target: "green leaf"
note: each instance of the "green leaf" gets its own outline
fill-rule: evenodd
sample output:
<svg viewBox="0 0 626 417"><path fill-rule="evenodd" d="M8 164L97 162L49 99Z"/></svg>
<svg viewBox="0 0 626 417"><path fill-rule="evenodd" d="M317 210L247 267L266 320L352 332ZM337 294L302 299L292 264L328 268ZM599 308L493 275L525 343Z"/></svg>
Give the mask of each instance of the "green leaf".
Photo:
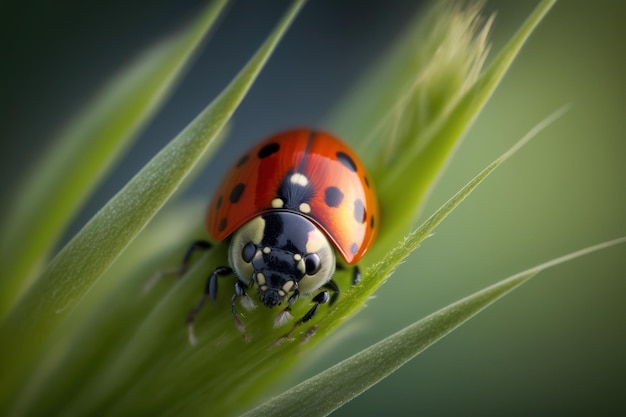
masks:
<svg viewBox="0 0 626 417"><path fill-rule="evenodd" d="M167 204L130 245L99 281L93 287L73 312L54 333L43 349L47 354L40 356L33 371L29 372L28 379L16 397L13 409L15 414L32 415L45 411L51 414L72 408L75 415L91 415L105 406L97 406L98 399L107 394L110 389L118 389L129 381L118 374L110 386L99 389L96 396L82 391L93 381L98 373L93 371L102 363L109 369L114 359L122 355L120 351L135 335L136 325L163 296L163 290L171 286L171 282L164 283L150 293L142 296L142 288L157 269L170 267L179 261L181 251L188 245L190 236L200 229L198 222L190 222L189 219L202 219L205 208L205 201ZM144 346L144 356L150 351L151 346ZM132 364L120 374L128 375ZM181 327L182 321L178 316L177 324ZM141 354L137 361L141 364ZM153 363L158 366L158 359Z"/></svg>
<svg viewBox="0 0 626 417"><path fill-rule="evenodd" d="M392 373L404 364L489 306L539 273L546 269L600 250L621 244L626 243L626 237L617 239L586 248L552 260L514 275L452 304L424 318L300 384L271 399L247 413L243 416L268 416L277 417L298 415L311 417L316 416L326 416L365 391Z"/></svg>
<svg viewBox="0 0 626 417"><path fill-rule="evenodd" d="M22 379L49 337L63 319L73 310L84 295L117 258L178 187L204 152L213 152L216 146L216 138L241 101L304 2L295 0L292 5L266 41L248 63L219 96L166 147L153 158L116 196L111 199L61 251L45 271L41 279L30 290L4 323L0 333L2 340L12 340L11 346L2 345L0 386L18 388ZM13 391L9 388L3 392L0 404L6 404Z"/></svg>
<svg viewBox="0 0 626 417"><path fill-rule="evenodd" d="M4 317L26 288L32 284L48 260L50 253L66 226L98 183L130 145L138 132L162 104L189 62L195 51L225 6L225 0L217 0L204 10L187 30L158 44L140 57L107 85L104 89L53 142L55 144L25 183L19 188L20 194L13 198L14 205L2 225L2 237L0 241L0 263L3 267L3 278L0 282L0 317ZM41 210L42 206L46 208L44 216Z"/></svg>

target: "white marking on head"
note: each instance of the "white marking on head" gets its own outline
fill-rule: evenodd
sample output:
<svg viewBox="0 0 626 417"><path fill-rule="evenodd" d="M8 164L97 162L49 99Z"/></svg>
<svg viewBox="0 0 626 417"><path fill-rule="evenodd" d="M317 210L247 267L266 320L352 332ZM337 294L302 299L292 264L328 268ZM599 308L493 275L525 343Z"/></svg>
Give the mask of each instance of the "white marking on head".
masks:
<svg viewBox="0 0 626 417"><path fill-rule="evenodd" d="M320 251L320 249L328 246L328 241L324 235L323 235L319 229L316 229L309 231L306 246L307 253L315 253Z"/></svg>
<svg viewBox="0 0 626 417"><path fill-rule="evenodd" d="M262 241L265 227L265 220L259 215L248 223L246 234L247 233L249 238L254 244L258 245Z"/></svg>
<svg viewBox="0 0 626 417"><path fill-rule="evenodd" d="M282 290L285 294L288 293L290 292L294 285L294 281L290 281L292 280L288 281L282 286ZM283 295L285 295L284 294L280 294Z"/></svg>
<svg viewBox="0 0 626 417"><path fill-rule="evenodd" d="M264 247L262 251L264 252L262 253L269 254L271 252L271 248L269 247Z"/></svg>
<svg viewBox="0 0 626 417"><path fill-rule="evenodd" d="M297 269L303 274L307 273L306 272L306 265L303 259L301 257L297 264Z"/></svg>
<svg viewBox="0 0 626 417"><path fill-rule="evenodd" d="M304 175L300 173L295 173L291 175L290 180L291 183L304 187L308 185L308 178Z"/></svg>
<svg viewBox="0 0 626 417"><path fill-rule="evenodd" d="M294 254L293 257L296 262L300 261L302 258L303 257L299 254Z"/></svg>
<svg viewBox="0 0 626 417"><path fill-rule="evenodd" d="M284 204L283 200L279 198L276 198L271 201L272 208L282 208Z"/></svg>
<svg viewBox="0 0 626 417"><path fill-rule="evenodd" d="M259 286L265 286L266 281L265 277L263 273L260 272L256 274L256 280Z"/></svg>
<svg viewBox="0 0 626 417"><path fill-rule="evenodd" d="M229 252L229 262L234 269L239 280L243 282L254 277L254 269L252 263L244 261L242 254L243 249L248 243L252 243L258 248L254 254L253 260L257 259L263 255L262 251L259 247L264 235L265 221L261 216L257 216L236 230L232 237Z"/></svg>

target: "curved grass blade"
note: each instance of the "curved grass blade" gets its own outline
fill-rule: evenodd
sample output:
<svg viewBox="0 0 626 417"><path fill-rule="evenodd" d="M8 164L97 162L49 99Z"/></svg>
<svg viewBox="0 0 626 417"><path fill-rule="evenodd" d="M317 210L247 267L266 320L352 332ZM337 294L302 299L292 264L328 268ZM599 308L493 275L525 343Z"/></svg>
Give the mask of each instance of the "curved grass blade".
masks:
<svg viewBox="0 0 626 417"><path fill-rule="evenodd" d="M0 366L3 370L0 383L4 387L19 387L22 379L38 351L61 321L70 313L82 297L142 229L180 184L204 152L212 152L217 144L215 139L243 98L304 2L300 0L293 3L272 33L248 63L219 96L206 108L166 147L153 158L128 184L99 211L56 257L38 282L31 289L5 322L0 334L2 340L13 340L11 346L3 345ZM0 398L0 404L6 403L7 398ZM11 395L10 389L2 395Z"/></svg>
<svg viewBox="0 0 626 417"><path fill-rule="evenodd" d="M190 236L202 228L188 219L201 219L205 208L205 201L179 202L174 195L141 233L133 241L98 281L59 329L54 333L44 348L48 354L39 357L23 388L15 399L14 415L30 415L41 414L45 409L48 414L60 408L59 404L68 405L67 391L76 393L76 387L83 386L88 379L93 376L93 363L88 362L90 358L99 357L95 362L100 362L104 352L111 351L117 343L132 334L133 326L128 325L129 317L141 317L143 309L160 294L155 294L146 300L139 296L138 286L145 285L142 279L151 275L160 264L164 270L179 261L180 256L177 252L188 244ZM209 156L207 152L177 190L177 194L184 190L200 172ZM227 137L230 122L220 131L220 136ZM115 317L109 316L114 309ZM103 317L112 318L104 322ZM127 326L119 326L122 321Z"/></svg>
<svg viewBox="0 0 626 417"><path fill-rule="evenodd" d="M368 259L375 259L383 256L387 248L392 246L405 235L424 206L428 196L463 137L490 97L526 41L556 1L545 0L540 3L490 65L460 97L450 103L450 109L430 121L428 125L418 132L410 130L404 134L408 137L395 138L391 142L396 144L394 149L384 151L381 149L388 141L381 131L368 146L368 153L391 154L392 164L378 157L372 169L380 202L384 225L381 229L377 242L371 249ZM418 100L412 101L401 95L397 100L406 102L408 107L401 107L402 112L409 115L420 111ZM478 37L487 36L484 30ZM472 69L470 73L475 73L477 69Z"/></svg>
<svg viewBox="0 0 626 417"><path fill-rule="evenodd" d="M539 4L522 26L485 71L449 114L446 119L433 128L430 138L421 140L427 144L420 150L417 143L413 145L414 149L406 151L416 156L412 159L404 158L389 170L380 184L382 191L381 199L401 196L403 203L393 205L391 216L395 219L404 219L406 224L416 217L416 212L406 208L420 207L420 201L424 201L426 196L443 172L443 169L464 135L480 112L503 77L529 36L554 4L555 0L546 0ZM407 178L412 182L411 194L405 192ZM414 166L420 167L420 175L415 175ZM397 240L398 236L389 236ZM388 235L394 235L393 230Z"/></svg>
<svg viewBox="0 0 626 417"><path fill-rule="evenodd" d="M419 12L407 26L407 31L373 71L365 77L332 118L331 125L346 137L359 138L360 153L368 166L390 165L397 156L397 149L407 141L420 141L426 130L436 120L446 116L450 108L475 82L483 66L489 51L488 35L494 19L493 15L485 20L482 15L483 2L468 3L446 1L432 3L427 10Z"/></svg>
<svg viewBox="0 0 626 417"><path fill-rule="evenodd" d="M262 404L244 415L248 417L270 416L277 417L298 415L310 417L315 416L326 416L365 391L392 373L404 364L460 326L483 310L539 273L547 269L606 248L626 243L626 237L617 239L586 248L552 260L505 279L454 303L438 311L394 334Z"/></svg>
<svg viewBox="0 0 626 417"><path fill-rule="evenodd" d="M184 32L153 47L115 78L87 108L79 114L54 142L55 146L45 156L32 176L19 188L20 194L14 199L15 203L2 226L2 237L0 241L0 263L3 267L3 278L0 282L0 317L4 317L23 292L36 278L63 230L104 175L132 142L137 133L163 102L225 5L226 0L218 0L212 2ZM44 217L41 212L42 207L46 208Z"/></svg>
<svg viewBox="0 0 626 417"><path fill-rule="evenodd" d="M409 256L433 231L459 205L499 166L517 152L540 132L560 117L568 110L567 106L560 109L539 123L508 150L484 169L419 226L385 254L380 261L365 270L363 282L356 288L346 292L343 296L343 300L320 321L320 328L317 332L323 334L334 328L341 322L341 318L352 315L362 307L365 302L391 274L397 266Z"/></svg>
<svg viewBox="0 0 626 417"><path fill-rule="evenodd" d="M96 407L98 396L80 391L96 377L99 363L111 363L111 359L119 356L126 343L135 333L135 321L140 320L146 313L163 295L163 290L170 289L175 277L170 277L151 293L143 296L141 288L156 269L169 267L179 261L181 248L185 248L191 236L199 229L197 222L190 222L189 219L201 219L205 208L205 201L193 201L167 204L129 246L105 274L86 295L84 299L55 332L45 346L46 354L39 357L34 369L14 400L12 411L14 415L61 415L61 410L82 405L83 409L74 415L92 415L103 409ZM128 382L128 367L111 382L112 387L118 388ZM111 386L106 386L96 393L103 396Z"/></svg>

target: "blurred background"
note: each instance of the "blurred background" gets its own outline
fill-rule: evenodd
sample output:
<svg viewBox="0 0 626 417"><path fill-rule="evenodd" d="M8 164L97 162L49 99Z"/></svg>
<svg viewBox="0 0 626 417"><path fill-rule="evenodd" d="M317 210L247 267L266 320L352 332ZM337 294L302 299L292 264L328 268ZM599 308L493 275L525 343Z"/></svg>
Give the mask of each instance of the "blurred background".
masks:
<svg viewBox="0 0 626 417"><path fill-rule="evenodd" d="M296 377L302 380L447 304L521 270L585 246L626 235L626 76L624 49L626 7L616 1L559 1L531 38L454 157L429 202L426 216L543 118L566 103L572 109L490 177L389 280L358 316L303 361ZM496 304L335 414L343 416L416 415L626 415L623 380L626 373L626 251L623 245L547 271ZM0 5L0 41L2 56L0 84L0 165L2 206L37 159L50 146L52 137L109 79L151 43L177 30L203 5L198 1L81 2L74 0L52 2L5 0ZM315 0L306 6L235 115L231 140L188 193L208 198L218 178L243 147L273 132L293 125L323 125L330 112L370 66L380 59L424 3L405 1ZM166 105L86 206L79 221L71 226L70 236L224 87L260 44L288 3L238 0L233 5ZM487 1L485 13L498 12L492 40L496 52L530 13L536 2Z"/></svg>

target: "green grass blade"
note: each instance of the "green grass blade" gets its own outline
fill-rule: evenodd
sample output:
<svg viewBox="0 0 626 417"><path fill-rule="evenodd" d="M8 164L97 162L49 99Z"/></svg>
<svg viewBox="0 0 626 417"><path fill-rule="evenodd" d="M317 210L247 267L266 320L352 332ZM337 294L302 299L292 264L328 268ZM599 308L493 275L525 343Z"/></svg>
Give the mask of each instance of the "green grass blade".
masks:
<svg viewBox="0 0 626 417"><path fill-rule="evenodd" d="M3 278L0 282L0 317L4 317L18 297L36 278L64 229L93 189L123 152L128 148L136 134L163 102L225 5L225 0L218 0L212 2L184 32L153 47L111 82L93 102L75 118L74 122L54 141L55 145L20 189L20 194L13 199L14 205L2 225L2 236L0 240L0 263L3 267ZM41 214L44 206L46 215Z"/></svg>
<svg viewBox="0 0 626 417"><path fill-rule="evenodd" d="M311 417L328 415L365 391L392 373L404 364L460 326L483 310L539 273L547 269L606 248L626 243L626 237L617 239L586 248L552 260L505 279L452 304L403 329L372 346L273 398L247 413L243 416L259 416L286 417L296 415Z"/></svg>
<svg viewBox="0 0 626 417"><path fill-rule="evenodd" d="M110 363L109 357L119 357L119 350L135 333L134 323L146 314L145 310L153 307L163 295L163 291L171 288L173 278L165 279L161 286L142 296L142 287L153 273L161 267L167 269L179 261L180 251L188 245L190 236L198 230L206 204L203 200L190 202L176 202L166 205L124 252L53 335L47 343L44 350L46 354L38 358L37 363L15 400L12 410L16 415L61 414L58 410L74 407L84 407L78 415L92 415L97 408L94 404L98 398L93 395L81 394L80 390L96 377L94 370L99 363ZM97 391L101 397L112 388L116 388L128 381L119 374L112 384ZM121 375L129 375L126 368ZM189 219L199 219L190 223Z"/></svg>
<svg viewBox="0 0 626 417"><path fill-rule="evenodd" d="M432 3L427 10L420 11L407 26L407 30L400 40L359 84L355 90L334 113L329 124L343 136L354 139L367 166L390 165L395 156L391 154L406 141L419 141L434 121L446 115L453 104L473 85L483 66L489 50L488 36L494 17L485 20L482 16L480 2L468 3L446 1Z"/></svg>
<svg viewBox="0 0 626 417"><path fill-rule="evenodd" d="M375 170L378 193L385 218L394 219L383 227L377 243L373 250L376 254L377 249L391 246L405 235L423 207L427 197L465 134L503 77L523 45L554 3L554 0L547 0L540 3L487 69L453 106L449 112L432 121L432 125L412 140L403 137L395 141L399 145L392 151L397 157L391 165L381 160Z"/></svg>
<svg viewBox="0 0 626 417"><path fill-rule="evenodd" d="M204 152L212 152L217 144L215 139L243 98L288 27L305 1L294 1L275 29L248 63L219 96L204 110L166 147L153 158L128 184L99 211L56 257L36 285L31 288L17 308L13 310L0 331L1 340L12 340L11 346L3 346L0 360L3 371L0 382L3 387L20 387L19 380L27 373L23 368L28 367L49 336L63 319L72 311L81 298L143 228L180 184ZM6 403L7 398L0 398L0 404ZM6 390L2 395L10 395L10 390Z"/></svg>
<svg viewBox="0 0 626 417"><path fill-rule="evenodd" d="M346 292L341 302L321 321L318 333L322 334L334 328L341 322L343 317L350 316L360 309L366 301L392 273L396 267L408 257L433 231L441 223L498 167L512 156L544 129L560 117L567 111L568 107L563 107L539 123L507 151L491 163L462 188L427 219L416 229L409 234L396 245L388 250L381 260L370 267L364 272L364 279L359 286Z"/></svg>

